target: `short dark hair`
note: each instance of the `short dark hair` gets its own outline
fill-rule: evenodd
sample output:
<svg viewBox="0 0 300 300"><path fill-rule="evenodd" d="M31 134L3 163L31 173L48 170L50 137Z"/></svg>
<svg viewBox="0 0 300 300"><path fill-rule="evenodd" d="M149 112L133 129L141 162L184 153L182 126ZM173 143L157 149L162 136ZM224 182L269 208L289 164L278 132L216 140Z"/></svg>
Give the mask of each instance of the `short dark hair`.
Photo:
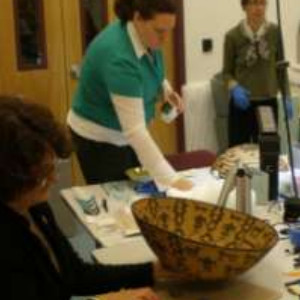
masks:
<svg viewBox="0 0 300 300"><path fill-rule="evenodd" d="M247 5L250 0L241 0L241 6L244 7Z"/></svg>
<svg viewBox="0 0 300 300"><path fill-rule="evenodd" d="M16 194L34 187L37 183L37 176L43 172L41 165L50 148L58 158L68 158L71 152L71 145L69 136L64 127L57 122L49 109L44 106L32 102L9 96L0 96L0 188L0 202L8 202L14 199ZM33 175L33 169L38 170Z"/></svg>
<svg viewBox="0 0 300 300"><path fill-rule="evenodd" d="M177 0L115 0L115 4L114 6L115 12L119 19L124 23L128 22L128 21L132 20L135 12L139 12L142 18L146 20L152 19L155 14L162 13L166 13L175 14L177 9Z"/></svg>

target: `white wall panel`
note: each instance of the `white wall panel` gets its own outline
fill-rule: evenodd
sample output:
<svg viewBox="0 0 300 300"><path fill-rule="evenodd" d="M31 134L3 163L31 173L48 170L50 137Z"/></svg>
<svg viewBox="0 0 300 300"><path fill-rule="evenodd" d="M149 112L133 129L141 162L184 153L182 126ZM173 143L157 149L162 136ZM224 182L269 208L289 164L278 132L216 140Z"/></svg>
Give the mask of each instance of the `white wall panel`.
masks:
<svg viewBox="0 0 300 300"><path fill-rule="evenodd" d="M221 69L222 65L223 41L225 32L239 21L244 15L239 0L211 0L207 1L197 0L184 0L185 20L185 38L186 66L187 82L206 80ZM300 4L299 0L280 0L282 13L282 21L284 32L284 37L286 53L288 60L292 63L296 62L297 53L296 55L297 36L300 20ZM201 40L210 36L213 40L214 46L212 53L202 53ZM276 0L269 0L268 13L268 18L273 21L276 21Z"/></svg>

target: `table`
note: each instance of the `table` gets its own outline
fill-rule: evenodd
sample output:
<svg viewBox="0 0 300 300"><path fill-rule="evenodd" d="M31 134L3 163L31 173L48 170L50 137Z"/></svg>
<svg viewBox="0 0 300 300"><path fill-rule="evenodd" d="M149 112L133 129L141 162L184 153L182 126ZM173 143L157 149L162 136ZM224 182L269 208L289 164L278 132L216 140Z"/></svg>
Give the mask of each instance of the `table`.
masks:
<svg viewBox="0 0 300 300"><path fill-rule="evenodd" d="M112 218L121 218L130 220L130 212L129 208L132 203L137 200L148 195L144 194L138 194L134 191L132 182L128 181L120 181L107 183L100 185L92 185L81 187L86 192L95 195L96 201L100 208L102 199L107 199L109 213L101 211L99 218L88 217L83 211L78 203L74 194L74 187L62 190L60 194L75 215L95 240L101 245L108 247L128 240L128 236L132 235L129 229L124 234L124 230L119 230L117 227L109 226L112 222ZM203 168L199 169L190 169L181 173L193 181L199 183L199 188L187 193L183 193L174 189L168 189L169 196L174 196L183 197L210 202L211 203L216 203L224 182L224 179L218 179L210 173L210 168ZM231 193L227 202L227 207L235 208L235 200L234 193ZM256 215L264 214L265 211L256 206ZM273 222L281 221L281 216L272 215ZM288 180L288 176L284 175L284 183ZM137 237L133 236L130 239L134 239ZM259 190L260 195L263 192ZM133 225L133 232L135 234Z"/></svg>
<svg viewBox="0 0 300 300"><path fill-rule="evenodd" d="M127 231L123 230L116 222L117 218L129 219L129 222L133 220L131 213L128 209L128 204L121 199L118 198L118 193L114 194L114 198L105 191L101 185L91 185L83 187L84 191L95 195L95 199L98 207L102 206L101 201L103 199L107 199L108 213L102 210L98 216L87 216L82 209L79 204L72 188L62 190L60 194L81 224L86 228L88 232L100 246L108 247L135 239L136 237L135 225L130 224L134 228L128 228ZM119 196L127 194L131 199L135 199L129 182L118 182L118 184L114 183L110 184L112 189L116 185L119 192Z"/></svg>
<svg viewBox="0 0 300 300"><path fill-rule="evenodd" d="M173 300L177 299L184 300L233 300L237 299L250 300L271 300L275 299L286 300L290 300L297 299L297 297L288 293L283 284L294 279L284 274L290 272L293 268L293 256L286 251L291 248L290 244L288 240L281 240L262 261L257 264L249 271L245 273L237 279L232 281L225 285L215 288L208 288L198 283L167 283L155 287L164 300L168 299ZM143 240L137 240L102 249L96 249L93 253L95 260L99 262L114 264L154 261L155 256L152 251L141 246ZM131 256L127 253L132 253L133 248L138 255Z"/></svg>
<svg viewBox="0 0 300 300"><path fill-rule="evenodd" d="M102 199L107 199L107 203L109 210L109 214L102 210L98 217L90 217L85 214L79 204L74 193L74 188L62 189L61 195L64 200L78 219L97 242L101 245L107 247L124 242L128 241L128 238L135 239L135 230L133 225L129 224L129 228L122 229L112 226L113 219L123 219L126 223L132 223L129 219L133 220L129 207L135 201L141 198L150 196L146 194L138 194L134 191L132 182L128 181L121 181L117 182L111 182L100 185L92 185L81 187L85 192L94 195L98 205L100 208ZM202 168L180 172L195 182L203 182L200 188L193 192L203 200L208 201L217 199L220 190L221 190L224 179L217 179L210 174L210 168ZM181 196L180 192L170 189L169 194L175 196ZM186 194L189 198L193 198L193 193ZM214 188L210 188L213 184Z"/></svg>
<svg viewBox="0 0 300 300"><path fill-rule="evenodd" d="M168 283L158 284L155 288L164 300L235 300L239 299L248 300L291 300L298 298L290 294L284 289L284 283L293 279L287 277L282 273L292 271L293 258L284 251L289 247L288 241L280 241L274 249L259 263L252 269L238 278L223 286L208 288L197 283ZM119 208L125 208L133 202L140 198L146 196L136 194L133 189L132 183L125 181L100 185L85 186L84 189L94 193L97 201L100 204L102 198L108 198L109 213L101 212L100 216L104 224L99 224L92 219L86 217L75 199L71 189L63 190L61 194L78 218L84 225L95 239L107 248L94 250L93 255L97 261L109 263L123 263L123 258L119 256L120 252L128 251L128 247L133 247L137 249L136 245L145 243L141 236L134 236L126 237L123 231L109 226L105 226L105 222L109 223L110 219ZM281 221L281 212L276 208L268 212L268 206L261 206L256 208L255 214L274 223ZM150 261L156 259L151 251L147 251L135 256L131 259L139 261ZM105 254L112 253L116 248L119 252L115 252L115 257L110 257ZM203 171L198 178L203 178L208 175ZM101 296L99 300L109 300L109 298ZM126 300L124 295L119 299ZM108 261L102 261L105 256ZM114 261L117 257L119 261Z"/></svg>
<svg viewBox="0 0 300 300"><path fill-rule="evenodd" d="M288 279L281 273L289 271L292 265L292 258L287 255L284 250L288 247L287 242L281 242L272 250L270 254L252 269L237 279L231 281L223 285L210 286L196 282L190 282L180 283L176 282L162 283L155 286L155 289L163 300L237 300L291 300L298 299L297 297L288 293L284 287L284 282ZM121 293L120 297L113 298L113 300L121 299L124 300L131 300ZM95 299L104 300L110 300L110 298L106 296L100 296Z"/></svg>
<svg viewBox="0 0 300 300"><path fill-rule="evenodd" d="M237 279L215 289L215 288L199 285L199 283L182 283L178 292L178 283L175 284L171 282L156 286L157 291L164 296L163 299L177 299L170 297L179 293L183 298L180 297L181 300L197 300L201 299L218 300L227 300L242 299L233 294L237 293L243 296L243 300L267 300L272 299L291 300L297 298L286 291L284 283L293 279L283 274L292 270L293 260L292 256L285 251L290 247L289 243L286 239L285 241L280 241L274 249L260 262L249 271L244 274ZM156 256L150 251L141 246L141 241L136 240L127 244L118 245L93 251L93 255L96 261L104 263L116 264L127 263L154 261ZM135 249L136 257L130 256L132 249ZM127 255L123 255L126 250Z"/></svg>

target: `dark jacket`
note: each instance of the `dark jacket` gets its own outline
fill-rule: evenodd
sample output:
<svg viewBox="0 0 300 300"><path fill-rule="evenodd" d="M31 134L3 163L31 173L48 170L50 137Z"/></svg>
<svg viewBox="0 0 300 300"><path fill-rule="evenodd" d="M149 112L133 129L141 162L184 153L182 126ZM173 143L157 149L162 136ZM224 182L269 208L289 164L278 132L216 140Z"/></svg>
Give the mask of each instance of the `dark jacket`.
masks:
<svg viewBox="0 0 300 300"><path fill-rule="evenodd" d="M44 203L33 208L30 212L36 224L41 230L52 248L59 265L60 272L58 272L51 260L48 252L37 236L31 232L28 221L23 217L4 205L0 203L0 234L1 238L0 257L1 289L1 299L10 300L65 300L74 295L92 295L99 294L123 288L147 286L152 285L152 268L151 264L117 266L94 265L85 263L79 258L56 224L52 213L47 203Z"/></svg>

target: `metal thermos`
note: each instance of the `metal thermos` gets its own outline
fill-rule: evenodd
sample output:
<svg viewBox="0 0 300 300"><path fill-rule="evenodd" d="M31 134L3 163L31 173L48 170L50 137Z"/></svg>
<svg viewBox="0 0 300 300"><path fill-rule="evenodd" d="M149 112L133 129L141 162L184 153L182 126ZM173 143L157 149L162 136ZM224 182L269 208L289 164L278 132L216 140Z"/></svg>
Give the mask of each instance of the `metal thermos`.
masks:
<svg viewBox="0 0 300 300"><path fill-rule="evenodd" d="M236 173L235 182L236 180L236 209L241 212L251 214L252 209L251 204L251 181L250 177L243 168L239 168Z"/></svg>

